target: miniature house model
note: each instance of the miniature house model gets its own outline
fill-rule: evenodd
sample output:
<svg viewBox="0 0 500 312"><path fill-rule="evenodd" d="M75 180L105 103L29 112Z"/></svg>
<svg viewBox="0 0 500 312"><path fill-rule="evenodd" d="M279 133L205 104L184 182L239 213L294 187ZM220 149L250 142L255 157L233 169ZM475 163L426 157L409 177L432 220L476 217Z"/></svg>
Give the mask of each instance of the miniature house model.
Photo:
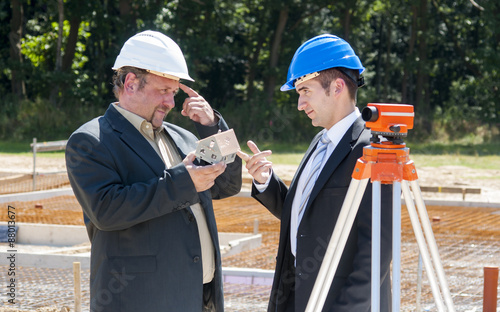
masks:
<svg viewBox="0 0 500 312"><path fill-rule="evenodd" d="M235 159L236 153L239 149L239 144L236 137L233 128L224 132L220 132L214 135L208 137L199 141L196 152L196 157L207 162L212 163L217 163L223 161L227 164L232 163Z"/></svg>

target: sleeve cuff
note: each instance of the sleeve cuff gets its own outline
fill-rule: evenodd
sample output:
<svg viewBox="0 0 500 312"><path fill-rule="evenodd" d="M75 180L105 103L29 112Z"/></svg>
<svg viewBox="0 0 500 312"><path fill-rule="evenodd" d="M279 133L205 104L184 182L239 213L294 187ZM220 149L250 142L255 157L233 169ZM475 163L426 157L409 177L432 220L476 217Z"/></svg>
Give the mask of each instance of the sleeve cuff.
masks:
<svg viewBox="0 0 500 312"><path fill-rule="evenodd" d="M267 188L270 182L271 178L273 174L272 170L271 168L271 172L266 182L262 184L259 183L255 181L255 179L254 178L253 183L255 187L259 192L260 193L264 192Z"/></svg>

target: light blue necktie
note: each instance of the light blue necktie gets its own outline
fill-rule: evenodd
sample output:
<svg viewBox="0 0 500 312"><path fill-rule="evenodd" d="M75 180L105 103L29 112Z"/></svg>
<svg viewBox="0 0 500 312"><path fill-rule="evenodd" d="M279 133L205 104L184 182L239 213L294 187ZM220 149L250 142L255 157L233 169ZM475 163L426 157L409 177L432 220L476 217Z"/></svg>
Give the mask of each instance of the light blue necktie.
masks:
<svg viewBox="0 0 500 312"><path fill-rule="evenodd" d="M311 169L307 177L306 177L304 189L302 193L301 202L299 209L298 215L300 216L307 203L315 183L319 174L321 165L326 152L327 147L330 141L326 131L322 136L315 151L311 157L312 161Z"/></svg>

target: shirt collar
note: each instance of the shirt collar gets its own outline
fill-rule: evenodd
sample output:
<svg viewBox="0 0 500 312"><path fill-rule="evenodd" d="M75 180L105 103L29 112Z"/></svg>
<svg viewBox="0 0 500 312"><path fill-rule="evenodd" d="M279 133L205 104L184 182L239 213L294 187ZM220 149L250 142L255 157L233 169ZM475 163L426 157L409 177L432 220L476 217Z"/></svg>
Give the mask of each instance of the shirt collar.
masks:
<svg viewBox="0 0 500 312"><path fill-rule="evenodd" d="M144 135L153 140L155 140L155 134L158 134L163 128L163 124L160 128L154 129L152 124L146 120L142 117L119 106L119 102L114 103L116 109L140 132Z"/></svg>
<svg viewBox="0 0 500 312"><path fill-rule="evenodd" d="M358 109L359 108L355 107L355 110L350 114L345 117L329 129L327 129L327 134L334 146L337 146L340 141L347 131L355 121L361 114Z"/></svg>

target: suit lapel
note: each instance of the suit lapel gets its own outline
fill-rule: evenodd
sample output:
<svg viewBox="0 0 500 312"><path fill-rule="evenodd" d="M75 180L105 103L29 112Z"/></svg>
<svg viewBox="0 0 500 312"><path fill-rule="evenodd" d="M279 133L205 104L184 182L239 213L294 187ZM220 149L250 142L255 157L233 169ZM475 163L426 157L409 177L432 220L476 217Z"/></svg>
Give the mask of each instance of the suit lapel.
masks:
<svg viewBox="0 0 500 312"><path fill-rule="evenodd" d="M364 128L364 121L359 117L348 130L344 135L339 143L335 148L319 175L317 180L313 188L307 205L305 209L307 210L325 184L330 178L336 169L346 156L350 153L352 149L362 132Z"/></svg>
<svg viewBox="0 0 500 312"><path fill-rule="evenodd" d="M109 122L111 126L115 131L118 137L132 150L145 161L144 162L156 173L159 174L165 169L165 165L154 149L138 130L121 114L111 104L104 116Z"/></svg>
<svg viewBox="0 0 500 312"><path fill-rule="evenodd" d="M323 130L316 135L313 139L308 149L305 153L291 182L284 206L287 207L291 207L293 199L294 199L299 177L300 177L304 169L304 168L315 149L319 141L325 130Z"/></svg>

